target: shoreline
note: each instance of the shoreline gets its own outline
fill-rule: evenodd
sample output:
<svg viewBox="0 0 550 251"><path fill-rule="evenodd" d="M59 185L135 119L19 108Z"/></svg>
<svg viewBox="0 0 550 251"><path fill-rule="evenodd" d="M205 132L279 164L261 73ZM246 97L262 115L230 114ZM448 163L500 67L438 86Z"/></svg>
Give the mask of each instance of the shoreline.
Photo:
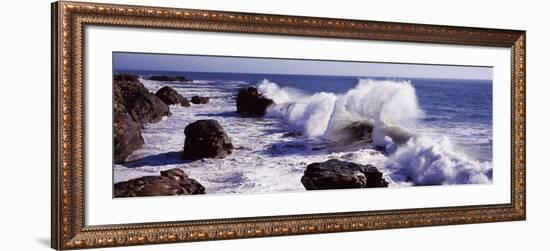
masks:
<svg viewBox="0 0 550 251"><path fill-rule="evenodd" d="M325 148L328 143L316 142L304 136L292 137L284 137L288 133L292 134L296 130L291 128L280 118L269 117L252 118L239 116L235 111L235 102L236 90L249 85L243 81L227 82L222 88L214 82L163 82L140 79L149 91L154 92L165 86L170 86L188 98L195 94L211 97L209 105L192 105L188 107L170 106L172 116L163 118L159 123L145 125L142 131L145 142L144 147L135 151L129 158L127 164L113 166L113 174L115 183L150 175L158 175L160 171L175 168L183 169L186 174L195 179L206 188L206 194L263 193L298 191L306 191L300 180L308 164L335 158L356 163L373 164L382 172L390 187L413 186L414 184L402 177L393 175L396 170L388 167L391 160L375 147L365 148L365 143L357 142L359 148L354 150L350 146L342 147L340 153L337 146L333 150ZM184 161L180 159L184 141L183 128L188 124L199 119L217 119L231 138L235 146L234 152L225 159L206 159L195 161Z"/></svg>

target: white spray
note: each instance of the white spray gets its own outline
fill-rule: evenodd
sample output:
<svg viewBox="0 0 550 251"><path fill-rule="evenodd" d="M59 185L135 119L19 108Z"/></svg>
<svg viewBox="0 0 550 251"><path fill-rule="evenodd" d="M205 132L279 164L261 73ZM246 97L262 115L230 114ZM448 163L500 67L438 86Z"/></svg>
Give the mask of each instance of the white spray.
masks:
<svg viewBox="0 0 550 251"><path fill-rule="evenodd" d="M353 123L365 123L373 127L372 136L374 145L385 149L389 158L393 161L390 166L397 169L396 173L400 173L417 185L434 184L486 183L491 181L490 174L491 162L479 162L471 159L462 152L456 150L448 138L443 137L439 140L435 140L422 136L416 136L405 128L414 128L416 120L425 116L418 103L416 92L410 81L400 81L365 79L359 79L356 86L343 95L321 92L309 96L295 89L286 87L281 88L276 84L264 79L259 85L259 89L267 97L274 100L275 104L268 110L268 116L280 117L295 130L301 131L309 138L339 141L342 130Z"/></svg>

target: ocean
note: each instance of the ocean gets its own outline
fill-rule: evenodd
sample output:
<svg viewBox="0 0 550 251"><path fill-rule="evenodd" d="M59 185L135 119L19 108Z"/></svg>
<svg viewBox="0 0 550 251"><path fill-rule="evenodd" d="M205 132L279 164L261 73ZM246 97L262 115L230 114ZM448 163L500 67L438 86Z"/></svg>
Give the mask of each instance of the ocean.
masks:
<svg viewBox="0 0 550 251"><path fill-rule="evenodd" d="M492 80L484 80L397 78L385 78L365 76L328 76L261 74L179 72L122 71L140 75L144 84L152 93L166 85L170 86L186 97L197 95L211 97L210 104L188 107L170 106L173 115L156 124L148 125L141 131L146 142L143 148L131 154L129 163L114 166L114 181L118 182L156 173L161 170L178 167L205 186L207 194L218 193L253 193L295 191L304 191L300 179L307 164L337 158L363 164L371 164L381 169L392 186L487 183L492 181ZM185 137L183 133L184 126L198 119L215 119L220 122L233 141L236 151L226 159L185 162L179 159ZM235 113L236 95L239 89L248 86L256 86L266 96L276 102L264 118L245 118ZM374 126L373 142L365 142L360 140L343 142L336 132L343 127L356 122L366 122ZM398 145L389 137L395 128L409 132L415 136L404 145ZM190 78L194 82L162 82L146 80L151 75L175 75ZM282 136L291 131L300 132L301 136L295 138Z"/></svg>

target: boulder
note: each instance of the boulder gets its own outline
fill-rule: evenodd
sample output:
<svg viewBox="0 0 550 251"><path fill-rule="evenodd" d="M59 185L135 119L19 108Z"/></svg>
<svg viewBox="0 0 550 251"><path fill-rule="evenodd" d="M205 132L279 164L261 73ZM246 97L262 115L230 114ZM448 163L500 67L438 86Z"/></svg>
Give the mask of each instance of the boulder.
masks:
<svg viewBox="0 0 550 251"><path fill-rule="evenodd" d="M185 98L180 102L180 106L185 107L189 107L191 105L189 101Z"/></svg>
<svg viewBox="0 0 550 251"><path fill-rule="evenodd" d="M130 81L123 80L113 82L120 93L120 101L121 103L136 122L143 124L144 123L154 123L160 121L163 116L170 116L171 114L167 105L162 100L152 93L138 81ZM117 75L115 79L119 78Z"/></svg>
<svg viewBox="0 0 550 251"><path fill-rule="evenodd" d="M185 140L182 158L188 160L194 160L202 158L215 158L219 159L224 158L231 153L234 148L229 137L225 132L222 126L215 120L199 120L187 125L184 131L185 135Z"/></svg>
<svg viewBox="0 0 550 251"><path fill-rule="evenodd" d="M149 76L149 80L160 81L174 81L185 82L189 82L193 80L180 76L169 76L159 75Z"/></svg>
<svg viewBox="0 0 550 251"><path fill-rule="evenodd" d="M237 97L237 113L244 114L254 116L264 116L268 107L274 103L273 100L263 97L263 95L258 92L257 88L253 87L247 87L249 88L244 88L239 91Z"/></svg>
<svg viewBox="0 0 550 251"><path fill-rule="evenodd" d="M168 105L181 104L184 100L187 101L186 99L175 90L172 88L168 86L164 86L155 93L155 95Z"/></svg>
<svg viewBox="0 0 550 251"><path fill-rule="evenodd" d="M186 195L205 194L205 188L197 181L189 177L181 170L176 168L164 171L161 171L161 176L147 176L123 182L116 183L114 186L114 197L132 197L155 196L182 195Z"/></svg>
<svg viewBox="0 0 550 251"><path fill-rule="evenodd" d="M209 98L207 97L193 96L191 99L191 103L198 104L207 104L209 102Z"/></svg>
<svg viewBox="0 0 550 251"><path fill-rule="evenodd" d="M325 162L313 163L308 165L301 180L302 183L307 190L345 189L352 188L361 188L384 187L388 187L388 182L382 178L382 173L375 167L371 165L362 165L350 162L342 161L336 159L332 159Z"/></svg>
<svg viewBox="0 0 550 251"><path fill-rule="evenodd" d="M372 137L373 127L370 123L364 122L355 122L349 124L336 133L333 133L332 137L336 140L343 141L351 141L364 140L368 142L372 142Z"/></svg>
<svg viewBox="0 0 550 251"><path fill-rule="evenodd" d="M130 154L141 147L144 143L140 129L141 125L135 121L133 119L124 106L121 101L120 89L115 85L113 113L113 141L114 145L113 162L117 164L123 163Z"/></svg>
<svg viewBox="0 0 550 251"><path fill-rule="evenodd" d="M365 165L365 169L364 167L363 172L365 174L367 181L365 188L385 187L388 187L389 183L383 178L383 173L378 170L375 166L369 165Z"/></svg>

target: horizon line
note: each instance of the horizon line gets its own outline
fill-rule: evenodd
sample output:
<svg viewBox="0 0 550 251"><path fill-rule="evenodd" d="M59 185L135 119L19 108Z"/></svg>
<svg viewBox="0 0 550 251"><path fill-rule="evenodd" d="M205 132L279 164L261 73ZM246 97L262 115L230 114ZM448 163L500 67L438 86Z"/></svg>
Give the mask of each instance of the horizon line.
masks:
<svg viewBox="0 0 550 251"><path fill-rule="evenodd" d="M477 78L452 78L432 77L434 78L426 77L414 77L392 76L368 75L345 75L313 74L309 74L305 73L303 74L299 74L291 73L293 74L281 73L261 73L239 72L228 72L206 71L184 71L162 70L157 70L135 69L113 69L113 71L122 72L136 71L149 72L155 72L178 73L203 73L210 74L208 73L219 74L238 74L261 75L263 74L268 75L284 75L307 76L313 76L336 77L345 77L368 78L400 78L404 79L408 78L413 79L430 79L455 80L468 80L493 81L493 79ZM178 76L173 74L172 74L172 76ZM184 75L180 77L185 77Z"/></svg>
<svg viewBox="0 0 550 251"><path fill-rule="evenodd" d="M451 79L467 79L490 80L494 79L492 72L494 66L468 65L460 65L425 63L389 62L332 59L296 58L285 58L250 56L213 55L195 54L180 54L145 52L135 52L113 51L112 56L113 70L139 71L180 72L223 73L258 74L299 75L322 76L365 76L363 72L373 74L370 76L385 77L420 78Z"/></svg>

